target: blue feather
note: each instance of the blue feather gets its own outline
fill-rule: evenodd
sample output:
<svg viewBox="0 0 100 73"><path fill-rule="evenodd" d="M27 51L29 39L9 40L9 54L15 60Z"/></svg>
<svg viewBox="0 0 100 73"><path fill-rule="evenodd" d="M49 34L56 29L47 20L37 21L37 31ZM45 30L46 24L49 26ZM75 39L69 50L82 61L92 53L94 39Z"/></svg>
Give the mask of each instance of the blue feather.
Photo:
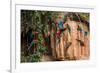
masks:
<svg viewBox="0 0 100 73"><path fill-rule="evenodd" d="M58 24L58 26L60 29L64 29L63 24L63 22L61 20Z"/></svg>

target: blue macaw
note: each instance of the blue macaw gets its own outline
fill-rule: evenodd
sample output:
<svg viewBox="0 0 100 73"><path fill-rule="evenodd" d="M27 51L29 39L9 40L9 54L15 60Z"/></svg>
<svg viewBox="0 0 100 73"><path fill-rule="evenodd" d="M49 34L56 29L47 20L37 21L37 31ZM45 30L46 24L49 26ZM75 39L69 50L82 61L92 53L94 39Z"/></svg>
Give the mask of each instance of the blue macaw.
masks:
<svg viewBox="0 0 100 73"><path fill-rule="evenodd" d="M34 37L32 33L32 32L33 31L27 33L28 44L29 42L29 45L32 41Z"/></svg>
<svg viewBox="0 0 100 73"><path fill-rule="evenodd" d="M58 24L58 26L60 29L64 29L63 25L63 21L60 21Z"/></svg>

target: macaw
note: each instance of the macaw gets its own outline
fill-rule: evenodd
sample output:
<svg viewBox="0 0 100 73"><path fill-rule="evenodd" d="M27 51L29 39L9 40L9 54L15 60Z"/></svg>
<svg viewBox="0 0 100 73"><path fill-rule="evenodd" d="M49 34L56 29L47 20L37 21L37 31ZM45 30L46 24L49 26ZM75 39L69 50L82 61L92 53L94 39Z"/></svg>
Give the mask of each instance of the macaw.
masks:
<svg viewBox="0 0 100 73"><path fill-rule="evenodd" d="M32 29L30 29L27 33L27 40L29 45L32 41L34 37L34 35L32 33Z"/></svg>
<svg viewBox="0 0 100 73"><path fill-rule="evenodd" d="M60 21L58 24L59 29L64 29L63 25L63 21Z"/></svg>
<svg viewBox="0 0 100 73"><path fill-rule="evenodd" d="M59 29L57 33L57 36L60 36L61 33L67 29L65 27L64 29L63 23L64 25L63 21L60 21L58 24Z"/></svg>

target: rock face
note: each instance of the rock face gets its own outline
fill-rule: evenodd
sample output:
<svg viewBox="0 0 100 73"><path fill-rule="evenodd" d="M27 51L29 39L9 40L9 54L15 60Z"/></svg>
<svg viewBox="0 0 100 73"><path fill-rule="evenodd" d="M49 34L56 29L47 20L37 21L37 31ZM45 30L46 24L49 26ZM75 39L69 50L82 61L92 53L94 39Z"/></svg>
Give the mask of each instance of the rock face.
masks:
<svg viewBox="0 0 100 73"><path fill-rule="evenodd" d="M77 24L74 21L68 21L68 24L70 27L71 28L71 36L70 37L71 37L71 42L72 42L71 47L70 49L68 49L68 52L70 57L72 56L73 58L78 58L79 55L78 55L78 49L80 49L78 48L78 43L76 39L78 38ZM71 55L71 56L70 55Z"/></svg>
<svg viewBox="0 0 100 73"><path fill-rule="evenodd" d="M70 59L79 60L84 59L88 59L90 54L89 53L89 48L90 50L89 43L90 45L89 38L89 32L85 25L83 24L85 23L73 21L69 19L67 19L67 20L64 24L64 28L66 28L66 30L65 30L61 33L59 38L58 39L56 35L53 35L54 34L57 34L53 32L55 32L55 30L51 30L53 31L50 33L54 33L52 34L51 37L51 41L52 55L54 58L54 59L61 60ZM70 27L70 31L69 29Z"/></svg>

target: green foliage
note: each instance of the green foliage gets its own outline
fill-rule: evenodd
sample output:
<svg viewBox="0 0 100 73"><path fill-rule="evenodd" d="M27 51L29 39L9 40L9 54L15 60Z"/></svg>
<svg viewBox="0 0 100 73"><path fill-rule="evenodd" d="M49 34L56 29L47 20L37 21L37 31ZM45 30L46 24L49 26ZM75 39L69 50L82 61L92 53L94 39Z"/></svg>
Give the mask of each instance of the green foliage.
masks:
<svg viewBox="0 0 100 73"><path fill-rule="evenodd" d="M41 56L40 52L38 52L34 53L31 57L32 57L32 60L30 61L35 62L40 62L41 58Z"/></svg>
<svg viewBox="0 0 100 73"><path fill-rule="evenodd" d="M46 46L40 45L39 45L37 49L39 53L40 52L42 54L47 50Z"/></svg>
<svg viewBox="0 0 100 73"><path fill-rule="evenodd" d="M32 54L34 55L31 56L32 58L31 62L32 61L33 62L37 62L41 61L41 58L43 54L46 50L46 47L42 46L44 45L39 45L36 52Z"/></svg>
<svg viewBox="0 0 100 73"><path fill-rule="evenodd" d="M38 45L42 45L44 43L44 39L42 34L39 34L38 37L38 42L39 40Z"/></svg>
<svg viewBox="0 0 100 73"><path fill-rule="evenodd" d="M77 16L73 16L73 20L75 21L79 21L78 17Z"/></svg>
<svg viewBox="0 0 100 73"><path fill-rule="evenodd" d="M47 46L42 45L45 43L45 39L43 38L42 34L39 34L38 39L39 40L38 44L37 51L41 53L41 54L45 52L47 48L45 47Z"/></svg>
<svg viewBox="0 0 100 73"><path fill-rule="evenodd" d="M82 18L88 21L89 21L89 15L91 14L87 13L79 13L79 14L81 17Z"/></svg>
<svg viewBox="0 0 100 73"><path fill-rule="evenodd" d="M42 38L42 34L39 34L38 37L39 42L37 43L37 47L35 53L33 53L32 57L31 55L32 59L31 61L33 62L37 62L41 61L41 58L44 53L46 50L46 46L43 45L44 41L43 36Z"/></svg>

